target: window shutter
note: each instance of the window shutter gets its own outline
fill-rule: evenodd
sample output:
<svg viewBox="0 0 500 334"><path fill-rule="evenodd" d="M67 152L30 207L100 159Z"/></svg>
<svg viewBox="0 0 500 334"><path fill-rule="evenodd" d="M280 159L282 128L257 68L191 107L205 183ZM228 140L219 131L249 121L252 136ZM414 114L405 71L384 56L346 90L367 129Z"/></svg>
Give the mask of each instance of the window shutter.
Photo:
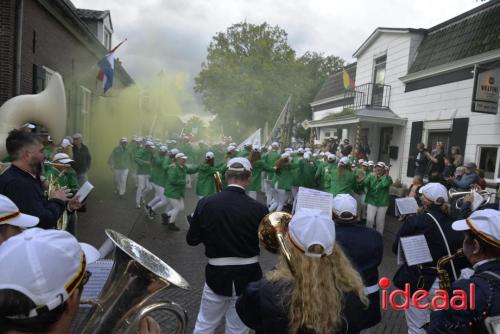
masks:
<svg viewBox="0 0 500 334"><path fill-rule="evenodd" d="M417 152L416 145L420 142L422 141L423 123L423 121L420 121L416 122L412 122L410 142L409 152L409 156L416 156ZM413 177L415 172L415 170L414 161L409 159L408 163L407 174L408 177Z"/></svg>
<svg viewBox="0 0 500 334"><path fill-rule="evenodd" d="M46 76L46 72L44 68L41 66L34 64L33 65L33 83L32 92L35 94L40 92L44 89L46 84L45 80Z"/></svg>
<svg viewBox="0 0 500 334"><path fill-rule="evenodd" d="M450 145L449 150L451 151L451 146L457 146L461 149L461 154L464 155L465 148L468 130L469 118L457 118L453 120L451 136L450 137Z"/></svg>

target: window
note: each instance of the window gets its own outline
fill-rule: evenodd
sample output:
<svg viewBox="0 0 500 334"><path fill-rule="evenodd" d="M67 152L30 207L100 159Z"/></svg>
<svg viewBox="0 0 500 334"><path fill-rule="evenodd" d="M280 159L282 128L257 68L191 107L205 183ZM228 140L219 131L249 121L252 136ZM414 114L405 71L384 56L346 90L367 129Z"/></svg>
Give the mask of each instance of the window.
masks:
<svg viewBox="0 0 500 334"><path fill-rule="evenodd" d="M105 47L109 50L111 49L112 39L112 34L106 27L104 30L104 39L103 43Z"/></svg>
<svg viewBox="0 0 500 334"><path fill-rule="evenodd" d="M384 92L384 88L386 68L386 56L383 56L375 59L373 80L372 105L377 106L382 106Z"/></svg>
<svg viewBox="0 0 500 334"><path fill-rule="evenodd" d="M330 131L328 131L324 133L325 138L329 138L330 136Z"/></svg>
<svg viewBox="0 0 500 334"><path fill-rule="evenodd" d="M478 168L484 171L485 175L485 179L494 181L496 178L500 178L500 161L499 163L500 156L498 153L498 146L483 146L479 148L479 161Z"/></svg>
<svg viewBox="0 0 500 334"><path fill-rule="evenodd" d="M450 142L451 132L447 131L430 131L428 135L427 145L426 145L429 151L433 150L435 147L437 142L442 142L444 146L444 151L445 155L450 149L449 142Z"/></svg>
<svg viewBox="0 0 500 334"><path fill-rule="evenodd" d="M91 98L91 91L85 87L84 86L80 86L81 94L81 113L86 114L88 114L90 110Z"/></svg>

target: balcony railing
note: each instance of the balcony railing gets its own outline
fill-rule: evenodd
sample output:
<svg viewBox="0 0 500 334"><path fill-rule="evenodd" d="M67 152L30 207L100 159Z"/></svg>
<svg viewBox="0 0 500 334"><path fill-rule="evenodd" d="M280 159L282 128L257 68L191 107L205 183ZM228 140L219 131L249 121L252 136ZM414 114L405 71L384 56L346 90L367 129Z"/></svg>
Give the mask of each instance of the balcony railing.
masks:
<svg viewBox="0 0 500 334"><path fill-rule="evenodd" d="M358 109L366 108L377 109L384 109L389 108L390 97L391 93L391 86L382 84L367 83L357 86L352 90L346 91L345 98L353 98L353 103L345 108Z"/></svg>

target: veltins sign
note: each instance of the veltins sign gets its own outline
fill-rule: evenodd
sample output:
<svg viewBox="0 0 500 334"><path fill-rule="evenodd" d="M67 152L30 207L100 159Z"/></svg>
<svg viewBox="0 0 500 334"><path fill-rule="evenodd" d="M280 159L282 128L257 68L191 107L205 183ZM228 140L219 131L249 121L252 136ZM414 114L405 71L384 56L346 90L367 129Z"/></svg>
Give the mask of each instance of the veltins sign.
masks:
<svg viewBox="0 0 500 334"><path fill-rule="evenodd" d="M492 69L485 69L476 65L474 69L474 82L471 112L477 112L481 113L494 114L498 114L498 109L500 86L500 68Z"/></svg>

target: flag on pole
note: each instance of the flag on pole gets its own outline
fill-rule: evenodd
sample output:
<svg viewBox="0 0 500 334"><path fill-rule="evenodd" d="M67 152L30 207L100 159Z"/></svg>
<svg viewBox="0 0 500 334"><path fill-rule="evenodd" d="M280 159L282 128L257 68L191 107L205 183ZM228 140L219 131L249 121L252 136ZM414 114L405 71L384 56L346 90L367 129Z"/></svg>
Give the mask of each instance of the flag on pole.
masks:
<svg viewBox="0 0 500 334"><path fill-rule="evenodd" d="M342 71L343 83L344 87L346 90L350 90L354 89L354 83L349 74L344 68Z"/></svg>
<svg viewBox="0 0 500 334"><path fill-rule="evenodd" d="M98 80L103 81L103 89L105 94L113 85L114 69L114 52L128 39L126 39L120 43L116 46L108 53L98 62L99 70L97 77Z"/></svg>
<svg viewBox="0 0 500 334"><path fill-rule="evenodd" d="M259 128L251 135L246 139L237 147L239 150L243 149L244 145L247 144L251 144L252 146L256 145L261 146L261 128Z"/></svg>

